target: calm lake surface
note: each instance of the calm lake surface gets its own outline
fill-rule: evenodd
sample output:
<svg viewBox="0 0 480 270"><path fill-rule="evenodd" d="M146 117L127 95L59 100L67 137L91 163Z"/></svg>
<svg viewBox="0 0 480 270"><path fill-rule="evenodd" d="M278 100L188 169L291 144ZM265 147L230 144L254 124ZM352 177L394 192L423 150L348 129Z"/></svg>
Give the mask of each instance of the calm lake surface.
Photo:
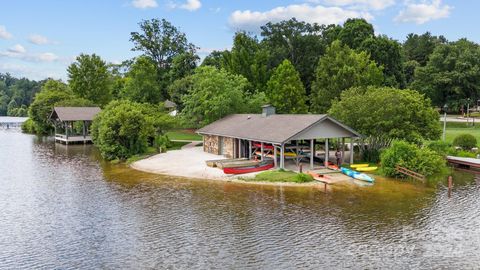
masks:
<svg viewBox="0 0 480 270"><path fill-rule="evenodd" d="M110 165L102 161L94 146L56 146L52 141L11 130L0 130L0 269L143 269L147 268L190 269L331 269L344 268L367 269L414 269L418 268L443 269L478 269L480 265L480 179L472 174L459 173L454 176L455 186L450 200L444 185L436 189L417 184L379 179L373 187L354 186L338 188L326 194L321 190L306 188L284 188L171 178L141 173L119 165Z"/></svg>

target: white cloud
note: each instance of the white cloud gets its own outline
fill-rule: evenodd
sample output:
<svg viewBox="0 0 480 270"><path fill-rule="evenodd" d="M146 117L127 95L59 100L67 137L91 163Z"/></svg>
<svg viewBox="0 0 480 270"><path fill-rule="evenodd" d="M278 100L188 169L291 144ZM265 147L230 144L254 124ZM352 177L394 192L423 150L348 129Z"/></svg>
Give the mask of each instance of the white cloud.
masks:
<svg viewBox="0 0 480 270"><path fill-rule="evenodd" d="M9 73L16 77L25 77L31 79L38 80L42 80L46 78L62 79L65 80L66 75L59 75L61 72L49 69L41 68L33 68L27 65L18 64L12 63L0 63L0 73Z"/></svg>
<svg viewBox="0 0 480 270"><path fill-rule="evenodd" d="M38 60L44 62L51 62L55 61L59 59L59 57L53 53L46 52L48 53L42 53L37 55Z"/></svg>
<svg viewBox="0 0 480 270"><path fill-rule="evenodd" d="M200 1L201 0L187 0L185 4L180 5L180 8L185 9L190 11L194 11L199 9L202 5Z"/></svg>
<svg viewBox="0 0 480 270"><path fill-rule="evenodd" d="M30 43L32 43L38 45L54 44L56 43L50 40L46 37L38 34L31 34L28 39Z"/></svg>
<svg viewBox="0 0 480 270"><path fill-rule="evenodd" d="M12 53L21 54L26 53L26 49L21 45L19 44L17 44L7 50Z"/></svg>
<svg viewBox="0 0 480 270"><path fill-rule="evenodd" d="M132 3L132 5L136 8L144 9L151 8L156 8L158 5L159 4L155 1L157 0L133 0Z"/></svg>
<svg viewBox="0 0 480 270"><path fill-rule="evenodd" d="M406 8L400 12L394 19L397 22L412 22L418 24L423 24L431 20L435 20L449 17L451 11L453 7L446 5L442 5L442 0L433 0L429 1L423 1L420 3L414 3L408 2Z"/></svg>
<svg viewBox="0 0 480 270"><path fill-rule="evenodd" d="M7 31L5 26L1 25L0 26L0 39L9 39L13 37L13 35Z"/></svg>
<svg viewBox="0 0 480 270"><path fill-rule="evenodd" d="M291 5L284 7L277 7L268 11L263 12L246 10L244 11L237 10L232 13L229 20L230 25L235 29L240 29L255 32L259 31L259 27L270 21L273 22L277 22L290 19L294 17L299 20L311 23L328 24L338 24L343 22L349 18L364 18L368 20L374 19L370 13L344 9L339 7L326 7L319 5L314 6L307 4L302 4L300 5Z"/></svg>
<svg viewBox="0 0 480 270"><path fill-rule="evenodd" d="M335 6L347 6L351 8L360 9L371 10L369 9L376 10L382 10L395 4L395 0L324 0L324 3ZM315 2L319 0L317 0L310 0Z"/></svg>

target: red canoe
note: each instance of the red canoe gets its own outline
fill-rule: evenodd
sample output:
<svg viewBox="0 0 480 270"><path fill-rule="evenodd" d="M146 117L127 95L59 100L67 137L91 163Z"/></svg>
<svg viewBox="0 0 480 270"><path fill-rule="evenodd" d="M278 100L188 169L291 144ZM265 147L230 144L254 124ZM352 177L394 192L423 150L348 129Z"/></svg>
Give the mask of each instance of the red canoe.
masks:
<svg viewBox="0 0 480 270"><path fill-rule="evenodd" d="M266 149L270 150L273 149L273 145L269 144L264 144L263 148ZM256 143L258 142L254 143L253 142L253 146L257 148L261 148L261 143Z"/></svg>
<svg viewBox="0 0 480 270"><path fill-rule="evenodd" d="M242 174L254 172L262 171L270 169L274 167L274 164L270 163L271 164L267 164L259 166L242 167L230 168L224 168L223 170L225 174Z"/></svg>

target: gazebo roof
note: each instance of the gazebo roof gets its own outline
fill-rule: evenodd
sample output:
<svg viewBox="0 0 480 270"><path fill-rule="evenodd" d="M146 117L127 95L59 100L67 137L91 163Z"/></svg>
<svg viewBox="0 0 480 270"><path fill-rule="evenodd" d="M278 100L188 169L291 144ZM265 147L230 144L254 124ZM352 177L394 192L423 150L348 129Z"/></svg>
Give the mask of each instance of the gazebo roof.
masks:
<svg viewBox="0 0 480 270"><path fill-rule="evenodd" d="M94 118L101 110L99 107L54 107L54 108L49 118L55 120L57 119L61 121L92 121Z"/></svg>

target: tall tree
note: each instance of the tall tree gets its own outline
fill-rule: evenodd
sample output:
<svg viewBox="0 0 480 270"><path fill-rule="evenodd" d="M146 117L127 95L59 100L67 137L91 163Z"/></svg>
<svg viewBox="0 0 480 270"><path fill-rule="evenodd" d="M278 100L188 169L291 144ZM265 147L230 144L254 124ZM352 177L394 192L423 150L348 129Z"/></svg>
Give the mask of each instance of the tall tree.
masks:
<svg viewBox="0 0 480 270"><path fill-rule="evenodd" d="M182 54L186 53L190 55L195 55L196 48L193 44L188 42L185 34L181 32L169 22L164 19L153 19L149 20L145 20L139 23L141 32L132 32L130 40L134 43L133 51L141 51L145 55L151 58L157 66L158 81L161 86L164 99L168 98L167 93L167 87L173 80L178 79L178 77L172 78L169 72L172 67L175 57Z"/></svg>
<svg viewBox="0 0 480 270"><path fill-rule="evenodd" d="M314 78L315 68L319 58L325 52L325 45L322 39L322 32L323 28L317 24L311 24L297 21L294 17L287 21L282 21L278 23L268 23L260 28L262 29L261 36L263 37L262 44L269 53L268 69L272 69L278 66L284 59L288 59L299 73L308 93L310 92L311 84Z"/></svg>
<svg viewBox="0 0 480 270"><path fill-rule="evenodd" d="M383 78L382 69L378 67L374 61L370 60L369 55L365 52L356 52L345 45L342 45L340 41L335 41L327 50L326 54L320 58L316 73L316 79L312 87L311 100L311 111L319 113L325 113L330 107L333 100L339 97L343 91L356 86L381 85Z"/></svg>
<svg viewBox="0 0 480 270"><path fill-rule="evenodd" d="M306 93L299 74L289 60L284 60L274 71L270 79L267 84L267 96L271 104L275 106L279 113L306 113L308 109L306 105Z"/></svg>
<svg viewBox="0 0 480 270"><path fill-rule="evenodd" d="M415 72L415 79L412 84L412 88L416 89L431 98L434 104L441 107L446 103L450 103L452 109L457 109L462 105L457 103L461 100L469 98L472 100L476 100L480 98L480 46L465 39L448 44L438 45L430 56L426 66L417 68Z"/></svg>
<svg viewBox="0 0 480 270"><path fill-rule="evenodd" d="M162 99L162 92L157 80L157 68L154 62L149 57L143 56L139 56L135 61L127 74L125 81L124 87L121 91L120 96L135 102L158 104Z"/></svg>
<svg viewBox="0 0 480 270"><path fill-rule="evenodd" d="M364 19L355 18L353 19L347 19L344 24L338 36L339 40L344 44L348 46L353 49L358 49L364 41L370 38L374 38L374 30L373 26Z"/></svg>
<svg viewBox="0 0 480 270"><path fill-rule="evenodd" d="M403 45L406 60L414 60L418 62L422 66L426 65L430 55L432 54L436 46L442 44L446 44L447 42L446 38L442 36L432 36L430 32L427 32L421 35L411 33L407 35L407 38Z"/></svg>
<svg viewBox="0 0 480 270"><path fill-rule="evenodd" d="M391 39L386 36L379 36L375 37L370 37L364 40L360 45L359 50L368 52L371 58L380 66L382 66L385 77L384 85L400 88L405 88L406 84L405 79L403 63L402 46L396 41Z"/></svg>
<svg viewBox="0 0 480 270"><path fill-rule="evenodd" d="M82 54L77 57L75 62L70 65L67 70L69 79L68 81L71 89L76 95L91 101L101 106L106 105L111 99L111 94L112 80L106 63L98 55L94 54L90 55Z"/></svg>

